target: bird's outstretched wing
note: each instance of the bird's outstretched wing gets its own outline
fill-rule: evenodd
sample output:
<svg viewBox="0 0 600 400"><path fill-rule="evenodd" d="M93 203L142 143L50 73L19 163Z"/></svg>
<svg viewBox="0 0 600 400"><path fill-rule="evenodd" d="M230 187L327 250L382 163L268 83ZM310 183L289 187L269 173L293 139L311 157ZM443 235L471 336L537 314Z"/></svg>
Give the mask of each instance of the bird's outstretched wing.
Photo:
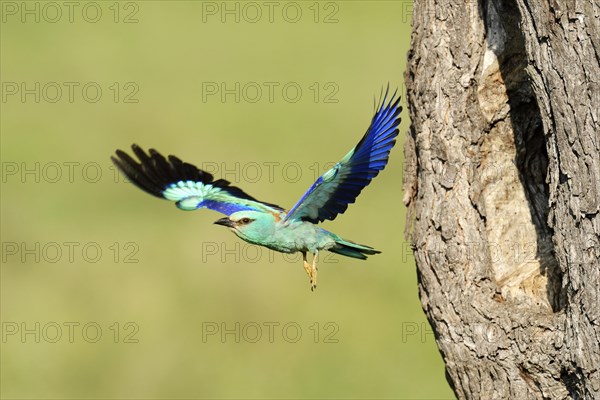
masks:
<svg viewBox="0 0 600 400"><path fill-rule="evenodd" d="M345 212L349 203L353 203L362 190L387 164L390 151L395 143L395 139L398 134L399 115L403 108L399 105L400 98L394 93L386 105L389 86L378 108L367 131L358 144L333 167L322 175L308 190L286 216L285 220L302 220L317 223L327 219L332 220L339 214Z"/></svg>
<svg viewBox="0 0 600 400"><path fill-rule="evenodd" d="M148 154L138 146L134 144L132 150L139 160L138 162L122 150L116 150L116 156L111 157L113 162L132 183L151 195L176 202L177 207L183 210L193 210L201 208L207 208L228 215L238 211L251 210L267 212L278 214L284 209L273 204L261 202L250 196L237 187L231 186L229 181L221 179L215 181L211 174L201 170L191 164L183 162L171 154L167 159L154 149L150 149Z"/></svg>

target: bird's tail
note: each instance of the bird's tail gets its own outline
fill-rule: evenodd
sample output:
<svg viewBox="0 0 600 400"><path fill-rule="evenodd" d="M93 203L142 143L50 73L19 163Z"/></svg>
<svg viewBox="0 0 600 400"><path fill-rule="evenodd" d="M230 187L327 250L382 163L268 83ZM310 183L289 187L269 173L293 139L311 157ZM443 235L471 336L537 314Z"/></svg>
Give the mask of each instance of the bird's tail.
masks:
<svg viewBox="0 0 600 400"><path fill-rule="evenodd" d="M361 259L367 259L367 255L372 255L381 253L381 252L371 247L364 245L359 244L346 240L336 237L336 245L328 250L334 253L343 255L349 257Z"/></svg>

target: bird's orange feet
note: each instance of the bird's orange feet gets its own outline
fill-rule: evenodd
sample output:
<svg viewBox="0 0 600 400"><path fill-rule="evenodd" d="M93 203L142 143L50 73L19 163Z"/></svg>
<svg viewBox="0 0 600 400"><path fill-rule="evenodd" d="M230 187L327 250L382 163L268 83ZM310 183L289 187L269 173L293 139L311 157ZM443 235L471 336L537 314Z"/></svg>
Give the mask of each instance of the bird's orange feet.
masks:
<svg viewBox="0 0 600 400"><path fill-rule="evenodd" d="M304 268L306 272L309 277L311 291L315 291L313 290L316 289L316 279L317 275L316 264L315 258L313 258L313 264L311 265L307 260L306 253L302 253L303 255L303 260Z"/></svg>
<svg viewBox="0 0 600 400"><path fill-rule="evenodd" d="M317 265L318 255L318 251L316 251L314 256L313 258L313 262L311 268L311 291L315 290L317 286L317 274L318 270Z"/></svg>

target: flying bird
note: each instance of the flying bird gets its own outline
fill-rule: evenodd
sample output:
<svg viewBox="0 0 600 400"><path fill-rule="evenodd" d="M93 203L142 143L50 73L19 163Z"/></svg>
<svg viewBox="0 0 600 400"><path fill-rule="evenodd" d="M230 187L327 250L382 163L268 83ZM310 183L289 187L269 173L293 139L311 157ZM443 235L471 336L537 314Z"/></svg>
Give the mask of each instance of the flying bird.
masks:
<svg viewBox="0 0 600 400"><path fill-rule="evenodd" d="M309 189L289 211L277 205L260 201L223 179L214 179L212 175L172 155L166 158L152 148L148 154L136 144L132 145L132 150L138 161L120 149L111 158L113 162L131 182L149 194L175 202L179 209L188 211L206 208L227 215L214 223L227 227L242 240L284 253L302 252L304 268L309 277L311 290L315 290L317 283L317 263L319 252L324 250L361 260L381 252L371 247L355 243L317 226L320 221L335 219L337 215L345 212L347 208L378 173L385 168L390 152L396 141L402 108L399 104L401 98L394 93L386 104L389 88L377 107L369 128L355 147L330 169L317 179ZM307 252L313 253L312 264L307 261Z"/></svg>

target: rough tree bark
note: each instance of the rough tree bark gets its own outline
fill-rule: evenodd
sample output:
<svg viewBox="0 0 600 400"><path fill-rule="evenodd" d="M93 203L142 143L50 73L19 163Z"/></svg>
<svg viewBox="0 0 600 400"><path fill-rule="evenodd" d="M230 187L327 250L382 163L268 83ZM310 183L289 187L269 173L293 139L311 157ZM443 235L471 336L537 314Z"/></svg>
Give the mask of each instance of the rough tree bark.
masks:
<svg viewBox="0 0 600 400"><path fill-rule="evenodd" d="M597 0L481 0L477 2L458 0L422 0L414 3L412 42L406 75L409 110L412 123L405 147L405 198L412 227L411 240L417 265L421 301L446 364L447 379L459 398L521 399L526 398L600 398L600 8Z"/></svg>

